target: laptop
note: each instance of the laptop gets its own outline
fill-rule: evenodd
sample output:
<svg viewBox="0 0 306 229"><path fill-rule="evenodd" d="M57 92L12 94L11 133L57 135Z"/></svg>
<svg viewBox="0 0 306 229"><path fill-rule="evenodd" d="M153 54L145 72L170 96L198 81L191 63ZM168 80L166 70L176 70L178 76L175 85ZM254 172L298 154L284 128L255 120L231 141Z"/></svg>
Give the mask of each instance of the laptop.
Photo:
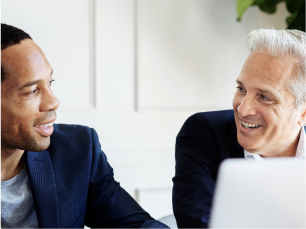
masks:
<svg viewBox="0 0 306 229"><path fill-rule="evenodd" d="M212 228L306 228L305 195L305 172L305 160L293 158L277 158L272 159L268 159L263 162L251 161L244 159L227 159L221 165L219 170L213 202L209 227Z"/></svg>

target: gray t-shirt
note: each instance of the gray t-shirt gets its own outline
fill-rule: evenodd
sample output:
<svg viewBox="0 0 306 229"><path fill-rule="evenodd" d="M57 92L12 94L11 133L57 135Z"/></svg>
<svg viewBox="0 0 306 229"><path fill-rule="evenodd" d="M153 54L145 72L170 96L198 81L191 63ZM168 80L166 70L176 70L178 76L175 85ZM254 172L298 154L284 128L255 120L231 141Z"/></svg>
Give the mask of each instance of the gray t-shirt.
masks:
<svg viewBox="0 0 306 229"><path fill-rule="evenodd" d="M20 173L13 178L9 180L5 181L1 181L1 228L37 228L39 227L31 191L27 171L25 167Z"/></svg>

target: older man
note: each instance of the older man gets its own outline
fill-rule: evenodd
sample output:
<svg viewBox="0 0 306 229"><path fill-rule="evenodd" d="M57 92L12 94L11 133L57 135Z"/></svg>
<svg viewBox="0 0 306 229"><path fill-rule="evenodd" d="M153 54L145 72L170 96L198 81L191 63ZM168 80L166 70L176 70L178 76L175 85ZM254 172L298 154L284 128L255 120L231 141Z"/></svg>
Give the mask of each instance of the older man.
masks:
<svg viewBox="0 0 306 229"><path fill-rule="evenodd" d="M190 117L183 126L177 137L176 148L176 173L173 179L173 210L179 227L207 227L209 218L216 177L220 163L225 159L243 157L250 160L264 160L268 157L295 157L304 158L306 153L306 139L305 135L306 111L306 36L304 32L293 30L274 30L260 29L249 33L247 40L250 54L243 66L240 74L237 79L237 90L233 99L233 110L198 113Z"/></svg>
<svg viewBox="0 0 306 229"><path fill-rule="evenodd" d="M84 228L84 224L90 227L126 227L163 228L168 227L155 220L137 204L135 200L115 181L113 171L100 147L98 136L94 129L76 125L52 124L56 119L56 110L59 106L59 102L53 94L51 89L53 69L40 48L27 33L17 28L1 23L1 226L5 228Z"/></svg>

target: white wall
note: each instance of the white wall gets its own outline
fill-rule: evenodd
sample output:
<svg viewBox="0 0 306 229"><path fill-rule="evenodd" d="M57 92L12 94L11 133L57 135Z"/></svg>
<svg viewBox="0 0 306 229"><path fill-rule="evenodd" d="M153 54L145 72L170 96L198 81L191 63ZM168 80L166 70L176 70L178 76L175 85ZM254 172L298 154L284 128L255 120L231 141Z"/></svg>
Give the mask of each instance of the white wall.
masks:
<svg viewBox="0 0 306 229"><path fill-rule="evenodd" d="M256 8L249 9L240 23L236 22L236 0L25 0L1 0L1 21L18 27L28 32L44 51L53 68L56 81L53 85L55 94L61 102L57 122L87 125L96 129L99 135L102 147L115 171L115 177L128 192L154 217L158 218L172 213L171 198L172 178L175 172L174 149L176 136L186 118L195 112L231 108L231 102L235 87L235 80L247 55L245 36L254 29L263 27L281 29L286 27L284 20L287 15L284 4L279 6L277 14L272 16L262 13Z"/></svg>
<svg viewBox="0 0 306 229"><path fill-rule="evenodd" d="M250 8L246 13L240 23L235 20L237 17L235 0L151 0L138 2L138 34L138 67L139 85L138 90L140 111L152 111L173 110L177 111L192 110L197 111L226 109L231 108L232 97L235 90L235 81L240 71L242 65L248 54L245 43L246 37L252 29L273 27L280 29L285 28L285 5L279 8L278 14L272 17L266 14L260 13L257 8Z"/></svg>

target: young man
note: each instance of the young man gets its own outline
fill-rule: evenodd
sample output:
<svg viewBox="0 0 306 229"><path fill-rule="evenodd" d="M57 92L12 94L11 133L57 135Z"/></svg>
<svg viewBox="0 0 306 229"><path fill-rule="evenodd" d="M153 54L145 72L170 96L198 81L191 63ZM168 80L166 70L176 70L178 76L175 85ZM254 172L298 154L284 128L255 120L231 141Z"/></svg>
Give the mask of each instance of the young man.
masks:
<svg viewBox="0 0 306 229"><path fill-rule="evenodd" d="M1 227L28 228L46 227L51 228L70 228L99 227L168 228L165 225L155 220L137 204L135 200L115 181L113 171L100 147L98 136L95 130L84 126L70 125L57 125L52 123L56 120L56 110L59 106L59 102L52 92L51 87L53 70L41 49L31 38L28 34L21 30L5 24L1 24L1 223Z"/></svg>

